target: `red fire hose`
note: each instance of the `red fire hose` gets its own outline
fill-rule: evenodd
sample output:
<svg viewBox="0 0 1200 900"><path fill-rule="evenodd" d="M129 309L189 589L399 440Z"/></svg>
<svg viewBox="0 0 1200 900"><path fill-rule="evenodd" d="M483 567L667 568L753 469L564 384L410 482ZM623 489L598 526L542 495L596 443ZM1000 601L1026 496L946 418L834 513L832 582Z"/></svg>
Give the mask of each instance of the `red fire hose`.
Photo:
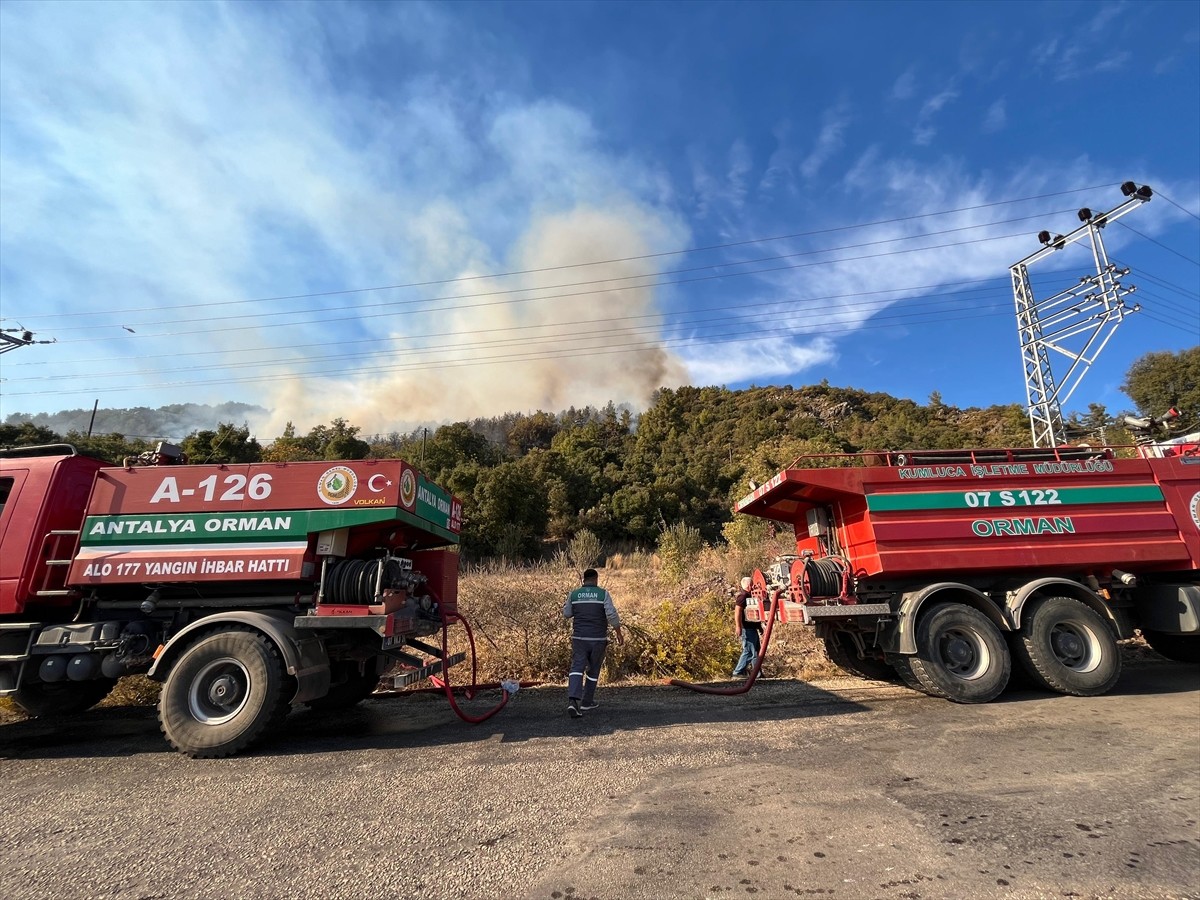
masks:
<svg viewBox="0 0 1200 900"><path fill-rule="evenodd" d="M775 592L775 596L770 601L770 609L759 653L755 664L744 683L740 686L728 687L717 687L689 682L678 679L669 679L668 684L685 688L698 692L707 694L729 696L738 695L748 692L754 684L758 676L769 646L774 622L777 618L780 601L779 596L781 592Z"/></svg>
<svg viewBox="0 0 1200 900"><path fill-rule="evenodd" d="M448 630L451 623L455 621L460 622L466 630L470 647L471 663L471 686L459 689L467 699L473 699L477 690L484 686L478 685L476 680L477 670L476 649L472 630L466 619L457 613L442 615L442 657L443 661L442 688L453 710L462 720L472 724L479 724L488 719L505 706L517 686L510 681L497 685L503 688L503 695L499 703L490 710L477 716L470 715L460 708L455 698L455 691L450 684L448 667L444 663L449 658L448 641Z"/></svg>

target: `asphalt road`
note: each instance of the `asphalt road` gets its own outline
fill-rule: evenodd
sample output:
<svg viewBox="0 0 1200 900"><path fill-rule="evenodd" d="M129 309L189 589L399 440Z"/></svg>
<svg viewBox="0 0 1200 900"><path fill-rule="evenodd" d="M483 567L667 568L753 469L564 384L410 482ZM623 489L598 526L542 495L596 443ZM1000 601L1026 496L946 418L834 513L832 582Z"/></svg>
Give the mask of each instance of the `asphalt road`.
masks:
<svg viewBox="0 0 1200 900"><path fill-rule="evenodd" d="M1127 669L1115 693L1088 700L1017 691L985 706L958 706L888 685L844 679L820 683L762 682L742 698L708 697L665 686L601 688L602 707L578 721L565 717L562 688L523 689L497 717L478 727L460 722L438 695L376 700L334 716L297 711L283 736L252 755L225 761L191 761L167 750L150 709L101 709L61 726L29 720L0 726L2 897L536 898L543 900L602 898L863 898L1196 898L1200 890L1200 668L1144 661Z"/></svg>

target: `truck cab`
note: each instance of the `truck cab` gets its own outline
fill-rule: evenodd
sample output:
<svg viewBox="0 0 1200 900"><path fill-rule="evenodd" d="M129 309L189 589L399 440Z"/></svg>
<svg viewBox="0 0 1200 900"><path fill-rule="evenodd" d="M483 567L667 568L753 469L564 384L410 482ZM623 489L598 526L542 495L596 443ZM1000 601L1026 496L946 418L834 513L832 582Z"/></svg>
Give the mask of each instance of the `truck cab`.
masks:
<svg viewBox="0 0 1200 900"><path fill-rule="evenodd" d="M0 450L0 619L33 614L41 618L69 615L78 593L66 587L67 564L76 548L86 503L97 471L106 465L105 461L78 454L69 445L52 445L15 450Z"/></svg>

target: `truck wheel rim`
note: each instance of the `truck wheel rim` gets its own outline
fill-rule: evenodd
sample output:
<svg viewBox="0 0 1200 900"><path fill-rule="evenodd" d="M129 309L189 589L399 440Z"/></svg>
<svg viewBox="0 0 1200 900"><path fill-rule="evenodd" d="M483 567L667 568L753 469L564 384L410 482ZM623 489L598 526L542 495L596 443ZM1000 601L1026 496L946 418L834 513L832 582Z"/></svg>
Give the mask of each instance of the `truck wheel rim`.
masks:
<svg viewBox="0 0 1200 900"><path fill-rule="evenodd" d="M1056 659L1065 667L1081 673L1091 672L1099 666L1102 656L1102 650L1099 641L1091 630L1071 622L1061 622L1054 625L1050 633L1050 645Z"/></svg>
<svg viewBox="0 0 1200 900"><path fill-rule="evenodd" d="M208 663L192 679L188 699L189 711L194 719L201 724L213 726L224 724L236 716L246 704L251 680L247 668L234 658L221 658Z"/></svg>
<svg viewBox="0 0 1200 900"><path fill-rule="evenodd" d="M985 643L974 633L960 629L948 630L942 634L938 643L938 654L943 666L951 675L964 680L973 680L982 676L990 666L990 654Z"/></svg>

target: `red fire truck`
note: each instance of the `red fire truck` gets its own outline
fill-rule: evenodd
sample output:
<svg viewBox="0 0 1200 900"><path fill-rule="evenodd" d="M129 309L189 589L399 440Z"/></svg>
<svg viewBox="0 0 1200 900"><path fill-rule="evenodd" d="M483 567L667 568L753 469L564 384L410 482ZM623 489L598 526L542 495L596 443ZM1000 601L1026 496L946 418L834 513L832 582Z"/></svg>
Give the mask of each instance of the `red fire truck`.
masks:
<svg viewBox="0 0 1200 900"><path fill-rule="evenodd" d="M1075 696L1100 694L1112 688L1121 673L1117 641L1140 631L1155 650L1173 659L1200 662L1200 434L1164 442L1140 439L1136 458L1121 458L1115 450L1084 447L896 452L803 458L737 503L737 511L785 523L795 531L795 551L757 573L750 617L814 625L834 662L865 678L898 678L919 691L963 703L991 701L1007 686L1014 660L1038 685ZM1146 433L1163 420L1128 419L1126 426Z"/></svg>
<svg viewBox="0 0 1200 900"><path fill-rule="evenodd" d="M387 668L396 687L437 675L462 658L421 640L455 622L461 503L402 460L182 466L178 449L161 443L156 452L115 467L61 444L0 451L0 691L33 716L80 712L104 698L119 676L142 672L163 683L158 713L165 737L177 750L198 757L227 756L245 748L277 728L293 703L332 707L352 704L372 693Z"/></svg>

